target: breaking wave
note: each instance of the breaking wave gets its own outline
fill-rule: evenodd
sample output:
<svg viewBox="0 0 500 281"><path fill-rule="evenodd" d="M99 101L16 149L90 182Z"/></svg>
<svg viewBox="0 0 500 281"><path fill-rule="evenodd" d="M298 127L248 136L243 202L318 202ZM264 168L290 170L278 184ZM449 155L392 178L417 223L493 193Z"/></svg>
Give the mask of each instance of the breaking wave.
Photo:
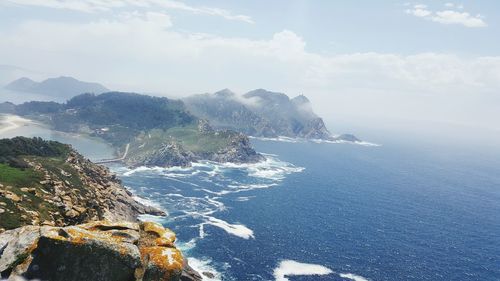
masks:
<svg viewBox="0 0 500 281"><path fill-rule="evenodd" d="M335 274L344 279L355 281L368 281L370 280L361 276L351 273L339 273L335 272L329 268L322 265L298 262L293 260L282 260L279 264L273 271L273 275L276 281L290 281L287 277L292 276L314 276Z"/></svg>
<svg viewBox="0 0 500 281"><path fill-rule="evenodd" d="M285 260L280 262L277 268L275 268L273 274L276 281L287 281L291 280L286 277L288 276L293 276L316 275L328 275L333 273L332 270L324 266L315 264L303 263L291 260Z"/></svg>
<svg viewBox="0 0 500 281"><path fill-rule="evenodd" d="M340 273L339 276L343 278L355 281L369 281L369 280L361 276L355 274L349 273Z"/></svg>

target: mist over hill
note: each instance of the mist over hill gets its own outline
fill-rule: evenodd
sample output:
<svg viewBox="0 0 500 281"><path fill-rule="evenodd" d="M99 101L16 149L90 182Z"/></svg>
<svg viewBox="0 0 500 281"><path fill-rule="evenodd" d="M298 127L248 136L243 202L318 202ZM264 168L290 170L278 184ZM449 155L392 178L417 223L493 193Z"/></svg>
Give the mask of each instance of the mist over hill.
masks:
<svg viewBox="0 0 500 281"><path fill-rule="evenodd" d="M296 138L332 140L336 139L328 130L322 118L315 114L312 108L312 104L306 96L300 95L291 99L285 93L274 92L263 89L257 89L240 96L227 89L225 89L212 94L203 94L190 96L184 99L186 106L193 114L209 120L215 127L222 128L227 128L239 131L252 136L261 137L275 137L282 136Z"/></svg>
<svg viewBox="0 0 500 281"><path fill-rule="evenodd" d="M86 82L78 80L72 77L61 76L56 78L51 78L38 82L26 77L22 77L7 84L4 88L11 91L36 94L51 97L57 100L65 100L82 93L94 93L98 94L110 91L105 87L98 83Z"/></svg>

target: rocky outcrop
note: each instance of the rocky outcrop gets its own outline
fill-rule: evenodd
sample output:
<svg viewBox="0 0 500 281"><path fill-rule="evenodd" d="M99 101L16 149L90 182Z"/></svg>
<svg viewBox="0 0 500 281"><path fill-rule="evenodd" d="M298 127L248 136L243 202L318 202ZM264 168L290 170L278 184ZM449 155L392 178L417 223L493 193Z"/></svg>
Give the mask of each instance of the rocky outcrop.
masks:
<svg viewBox="0 0 500 281"><path fill-rule="evenodd" d="M174 243L176 238L174 233L158 224L149 222L140 223L122 222L98 221L74 226L61 227L43 226L26 226L5 232L0 235L0 273L2 278L14 280L18 277L29 279L60 281L84 280L107 281L137 280L148 281L168 281L172 280L195 281L201 280L201 276L191 269Z"/></svg>
<svg viewBox="0 0 500 281"><path fill-rule="evenodd" d="M157 148L145 150L142 152L135 152L132 156L128 157L124 160L126 164L132 167L143 166L172 167L176 166L185 167L189 167L193 162L197 162L203 160L207 160L222 163L230 162L233 163L254 163L265 160L265 157L255 151L252 147L248 137L244 134L225 131L216 131L210 130L204 127L202 134L224 134L228 137L223 137L225 145L218 149L212 150L200 150L192 151L185 147L181 143L174 139L162 144Z"/></svg>
<svg viewBox="0 0 500 281"><path fill-rule="evenodd" d="M360 142L362 141L355 136L351 134L343 134L338 136L337 136L333 139L335 140L351 142Z"/></svg>
<svg viewBox="0 0 500 281"><path fill-rule="evenodd" d="M202 158L217 162L224 163L228 162L235 163L254 163L265 160L265 157L258 153L253 149L247 136L241 133L231 136L230 145L227 146L213 153L210 153L206 155L202 155Z"/></svg>
<svg viewBox="0 0 500 281"><path fill-rule="evenodd" d="M150 166L167 167L178 166L185 167L190 166L193 161L196 161L196 156L192 152L188 151L180 144L174 140L172 140L169 142L161 144L158 148L154 150L150 150L145 153L140 153L134 156L130 157L125 160L125 163L131 166Z"/></svg>

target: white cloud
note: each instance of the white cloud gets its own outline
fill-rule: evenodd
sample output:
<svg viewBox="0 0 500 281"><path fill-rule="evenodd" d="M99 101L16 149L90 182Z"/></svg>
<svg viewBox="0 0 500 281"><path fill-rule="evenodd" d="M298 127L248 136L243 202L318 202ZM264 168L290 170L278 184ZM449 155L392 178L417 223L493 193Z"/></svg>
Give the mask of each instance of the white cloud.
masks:
<svg viewBox="0 0 500 281"><path fill-rule="evenodd" d="M422 4L418 4L413 6L413 8L406 10L406 13L419 17L427 19L436 22L444 24L457 24L462 25L466 27L486 27L488 24L484 21L482 16L478 14L479 15L474 16L466 12L462 12L454 10L433 11L429 10L427 6ZM462 5L456 5L452 3L447 3L444 5L448 8L452 8L463 9Z"/></svg>
<svg viewBox="0 0 500 281"><path fill-rule="evenodd" d="M335 55L324 55L307 51L305 39L292 31L284 30L276 33L268 39L254 40L237 37L227 37L176 31L172 27L171 17L163 13L133 13L124 13L112 18L83 23L66 23L46 21L27 21L7 31L0 31L0 53L4 64L8 64L46 71L51 75L70 75L84 80L101 82L113 89L130 90L184 95L212 91L227 87L240 92L262 87L294 95L303 93L310 97L318 112L330 118L334 114L391 114L408 117L423 117L468 122L472 120L479 123L494 122L497 127L499 98L500 80L500 57L487 57L465 58L450 54L428 53L405 55L382 53L358 53ZM480 105L482 99L490 101Z"/></svg>
<svg viewBox="0 0 500 281"><path fill-rule="evenodd" d="M221 17L228 20L242 21L248 23L254 23L251 17L246 15L240 15L234 14L227 10L218 8L208 7L197 7L188 5L183 2L172 0L89 0L85 1L81 0L67 0L63 1L59 0L7 0L0 3L5 5L9 4L44 7L48 8L72 10L81 12L92 13L108 11L126 8L157 8L186 11L196 14L202 14Z"/></svg>
<svg viewBox="0 0 500 281"><path fill-rule="evenodd" d="M447 11L442 11L436 12L432 19L433 21L445 24L461 24L467 27L484 27L488 25L482 19L481 15L472 16L466 12L460 12L449 10L445 10Z"/></svg>

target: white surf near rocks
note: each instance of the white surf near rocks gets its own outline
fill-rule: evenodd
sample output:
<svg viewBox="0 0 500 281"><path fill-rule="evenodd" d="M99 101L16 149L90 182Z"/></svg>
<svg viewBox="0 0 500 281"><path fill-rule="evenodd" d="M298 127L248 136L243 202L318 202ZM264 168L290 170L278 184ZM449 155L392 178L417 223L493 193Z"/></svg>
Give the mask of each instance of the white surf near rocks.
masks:
<svg viewBox="0 0 500 281"><path fill-rule="evenodd" d="M289 281L288 276L294 276L315 275L327 275L335 273L330 269L324 266L315 264L303 263L291 260L284 260L279 263L278 267L274 269L273 275L274 275L276 281Z"/></svg>

